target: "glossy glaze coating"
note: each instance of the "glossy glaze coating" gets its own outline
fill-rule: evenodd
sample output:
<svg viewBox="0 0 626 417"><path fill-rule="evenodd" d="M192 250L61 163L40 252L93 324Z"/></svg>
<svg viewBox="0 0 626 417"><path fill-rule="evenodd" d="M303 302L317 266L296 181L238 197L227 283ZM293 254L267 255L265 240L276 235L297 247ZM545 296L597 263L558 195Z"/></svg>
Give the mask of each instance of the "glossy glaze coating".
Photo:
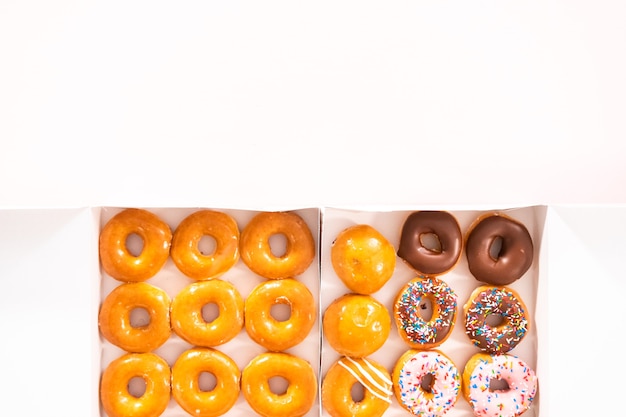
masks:
<svg viewBox="0 0 626 417"><path fill-rule="evenodd" d="M241 235L240 244L241 258L251 271L263 277L270 279L280 279L298 276L306 271L313 261L316 251L314 238L307 224L298 214L290 212L262 212L253 217L243 230ZM279 256L274 254L270 245L270 238L274 235L283 235L287 242L285 253Z"/></svg>
<svg viewBox="0 0 626 417"><path fill-rule="evenodd" d="M398 256L417 272L424 275L438 275L449 271L456 265L462 252L463 238L458 222L450 213L443 211L418 211L409 215L403 224L398 251ZM436 250L424 244L422 240L427 235L433 235L437 237L440 247Z"/></svg>
<svg viewBox="0 0 626 417"><path fill-rule="evenodd" d="M102 374L100 389L101 404L109 417L158 417L165 411L170 400L170 384L171 374L169 365L160 357L152 353L144 353L140 354L133 353L123 355L110 363ZM136 397L129 392L128 387L129 381L137 376L145 381L145 392L140 397Z"/></svg>
<svg viewBox="0 0 626 417"><path fill-rule="evenodd" d="M102 335L113 344L128 352L148 352L158 348L167 341L171 334L170 323L170 298L162 289L143 282L136 283L125 283L117 287L106 297L101 306L99 314L99 327ZM149 322L145 325L134 327L131 323L131 311L136 308L141 308L146 310L149 316Z"/></svg>
<svg viewBox="0 0 626 417"><path fill-rule="evenodd" d="M493 285L508 285L519 279L532 266L534 249L532 239L526 227L519 222L503 215L494 214L480 219L471 229L468 235L466 245L466 253L469 269L473 276L479 281ZM498 240L501 246L498 251L494 251L492 247Z"/></svg>
<svg viewBox="0 0 626 417"><path fill-rule="evenodd" d="M312 407L317 396L317 378L311 365L301 358L287 353L270 353L262 353L250 361L242 371L241 388L245 399L255 412L264 417L297 417L305 415ZM282 377L289 383L285 393L279 394L272 392L269 381L272 377Z"/></svg>
<svg viewBox="0 0 626 417"><path fill-rule="evenodd" d="M389 335L391 324L391 317L385 306L371 296L356 294L346 294L333 301L326 309L323 316L323 330L325 338L333 349L342 355L357 358L366 357L378 350L385 342Z"/></svg>
<svg viewBox="0 0 626 417"><path fill-rule="evenodd" d="M381 289L394 273L396 261L395 248L381 233L369 225L359 224L345 229L338 234L331 246L331 260L333 268L337 275L350 291L361 294L372 294Z"/></svg>
<svg viewBox="0 0 626 417"><path fill-rule="evenodd" d="M141 209L130 208L117 214L107 222L100 233L99 242L99 254L102 267L107 274L118 280L126 282L135 282L144 281L152 277L161 269L168 259L172 235L171 230L167 224L151 212ZM127 247L127 239L132 234L137 234L143 241L143 247L141 252L138 256L134 256Z"/></svg>
<svg viewBox="0 0 626 417"><path fill-rule="evenodd" d="M391 377L387 369L372 359L342 357L333 364L326 373L322 385L322 404L325 410L333 417L381 417L391 404L391 398L393 394ZM352 388L354 384L359 384L364 388L362 400L355 401L352 396Z"/></svg>
<svg viewBox="0 0 626 417"><path fill-rule="evenodd" d="M177 359L172 368L172 395L178 404L190 415L198 417L215 417L223 415L229 411L237 401L240 391L240 372L236 363L228 356L220 351L208 348L192 348L182 353ZM202 372L207 372L213 375L215 380L215 387L209 391L202 390L199 381Z"/></svg>
<svg viewBox="0 0 626 417"><path fill-rule="evenodd" d="M239 230L236 221L230 216L221 212L209 210L202 210L193 213L185 218L177 227L172 238L171 257L178 269L187 276L196 280L202 280L216 278L221 276L237 263L239 256ZM214 252L205 254L200 250L199 243L204 236L211 236L215 242Z"/></svg>
<svg viewBox="0 0 626 417"><path fill-rule="evenodd" d="M255 287L245 301L245 328L250 338L270 351L282 351L297 345L305 339L314 325L316 316L316 305L313 295L305 285L294 279L282 279L280 280L270 280L262 283ZM288 320L279 320L272 316L272 306L282 304L289 306L290 314Z"/></svg>
<svg viewBox="0 0 626 417"><path fill-rule="evenodd" d="M228 282L220 279L214 279L207 281L201 281L190 284L178 293L171 302L171 326L173 331L184 340L193 345L204 347L211 347L223 344L234 338L243 329L244 321L244 302L243 298L235 286ZM208 322L204 319L202 309L206 304L216 304L218 309L218 316L213 320Z"/></svg>

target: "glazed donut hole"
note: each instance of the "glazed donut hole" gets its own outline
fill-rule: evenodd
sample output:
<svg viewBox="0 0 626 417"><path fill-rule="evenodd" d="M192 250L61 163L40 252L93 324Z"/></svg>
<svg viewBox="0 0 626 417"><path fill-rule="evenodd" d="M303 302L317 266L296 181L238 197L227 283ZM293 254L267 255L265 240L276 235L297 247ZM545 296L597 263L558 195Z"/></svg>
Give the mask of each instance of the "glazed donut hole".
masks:
<svg viewBox="0 0 626 417"><path fill-rule="evenodd" d="M202 282L220 280L232 284L239 292L244 302L256 286L266 281L265 277L253 274L248 266L239 257L232 267L218 277L207 279L192 279L184 272L180 270L172 258L171 249L167 259L154 275L147 279L147 283L163 290L168 294L173 305L175 297L190 285ZM293 210L312 233L314 257L303 272L293 278L310 290L314 300L310 303L317 315L319 294L319 267L316 258L320 210L312 208ZM244 366L254 357L267 350L250 338L243 327L232 339L211 348L228 355L237 365L240 373ZM319 324L317 319L303 341L288 349L289 353L305 360L313 366L316 374L319 369ZM197 346L181 337L172 330L168 341L151 352L165 360L171 368L183 353ZM179 225L188 217L206 209L196 208L146 208L145 210L156 216L168 226L174 236ZM139 259L150 248L151 242L141 231L133 231L126 234L122 242L124 250L133 258ZM219 256L221 241L214 233L205 232L200 235L192 246L200 259L204 257ZM219 302L214 300L198 306L195 314L207 325L215 324L231 313L222 311ZM117 358L127 351L113 344L100 334L100 369L102 373ZM290 243L285 233L277 232L267 237L272 256L279 259L289 253ZM141 306L136 306L127 312L131 329L141 329L150 326L153 320L148 310ZM212 394L220 383L216 373L203 371L195 377L198 393ZM240 232L261 211L230 209L209 209L227 214L234 219ZM116 288L123 284L101 267L99 289L101 303ZM288 303L276 302L269 310L272 319L279 323L289 322L295 314ZM150 383L140 376L129 379L126 387L131 397L142 400ZM127 209L115 207L99 208L99 232L115 216ZM233 408L224 415L250 415L254 412L240 392ZM289 386L285 378L276 375L268 383L276 395L283 395ZM173 396L162 416L167 417L180 416L186 412ZM315 403L306 416L319 415L319 406ZM105 415L100 403L101 412Z"/></svg>

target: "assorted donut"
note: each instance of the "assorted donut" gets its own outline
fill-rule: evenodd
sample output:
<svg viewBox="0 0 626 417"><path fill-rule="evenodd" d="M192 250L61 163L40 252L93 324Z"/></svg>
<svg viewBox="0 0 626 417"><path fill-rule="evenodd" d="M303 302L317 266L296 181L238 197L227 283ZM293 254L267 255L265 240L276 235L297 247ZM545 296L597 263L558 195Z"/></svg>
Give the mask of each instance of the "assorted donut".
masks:
<svg viewBox="0 0 626 417"><path fill-rule="evenodd" d="M101 338L123 352L103 369L100 384L100 404L108 416L158 416L164 414L171 399L190 416L219 416L227 414L240 398L259 416L305 416L315 406L318 394L322 411L329 416L382 417L392 405L412 415L442 417L456 406L460 397L474 415L519 417L531 406L537 394L537 374L524 360L512 353L531 330L532 319L514 284L532 268L535 245L525 224L501 212L485 213L464 231L452 212L425 210L408 213L399 229L396 243L370 224L350 224L334 236L331 244L320 248L344 293L319 311L316 296L299 278L313 265L317 255L316 237L298 212L257 212L242 226L227 213L202 208L188 215L174 228L147 209L123 209L103 224L99 238L99 258L103 276L118 282L104 297L97 316ZM322 336L319 354L332 357L318 378L313 361L295 354L311 333L318 317ZM463 366L454 362L446 351L458 317L466 336L468 351L477 350ZM191 281L171 295L150 282L170 260L180 275ZM468 276L478 283L466 300L460 300L446 277L458 264L467 262ZM241 364L225 353L221 346L243 334L262 351ZM389 369L370 356L384 354L393 326L406 348ZM229 271L241 260L257 284L246 287L245 297L231 281ZM168 364L158 352L173 337L191 345ZM396 292L389 306L379 300L377 293L388 294ZM200 248L206 237L213 241L213 249ZM143 390L133 391L130 382L139 380ZM281 236L285 248L276 248L274 237ZM203 387L201 379L210 374L213 383ZM138 249L130 246L133 237L141 242ZM207 306L215 307L212 318L205 313ZM276 316L275 307L282 307L284 317ZM132 317L141 310L144 318ZM397 258L405 267L398 270Z"/></svg>

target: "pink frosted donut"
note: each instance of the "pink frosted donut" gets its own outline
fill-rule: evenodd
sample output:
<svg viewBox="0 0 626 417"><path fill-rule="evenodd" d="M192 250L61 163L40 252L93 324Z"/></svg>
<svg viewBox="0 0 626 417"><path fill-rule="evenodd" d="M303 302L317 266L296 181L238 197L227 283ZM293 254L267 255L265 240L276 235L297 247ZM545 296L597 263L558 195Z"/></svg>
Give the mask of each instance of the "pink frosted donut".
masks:
<svg viewBox="0 0 626 417"><path fill-rule="evenodd" d="M537 378L534 371L523 361L516 356L507 354L491 355L484 353L477 353L468 361L463 372L463 395L472 407L475 415L481 417L517 417L524 413L530 406L533 401L537 391Z"/></svg>
<svg viewBox="0 0 626 417"><path fill-rule="evenodd" d="M392 375L394 391L396 398L401 406L412 414L422 417L440 417L449 411L455 404L460 394L461 388L461 379L457 368L451 359L441 352L436 350L418 350L412 349L405 352L396 363Z"/></svg>

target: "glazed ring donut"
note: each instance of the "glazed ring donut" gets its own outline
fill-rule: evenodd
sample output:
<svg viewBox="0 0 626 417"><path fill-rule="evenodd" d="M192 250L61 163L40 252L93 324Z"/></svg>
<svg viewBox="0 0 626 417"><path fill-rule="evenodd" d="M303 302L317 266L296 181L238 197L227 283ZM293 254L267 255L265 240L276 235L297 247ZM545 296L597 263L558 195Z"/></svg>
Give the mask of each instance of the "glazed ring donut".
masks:
<svg viewBox="0 0 626 417"><path fill-rule="evenodd" d="M472 407L476 416L493 417L517 417L524 413L531 405L537 392L537 378L535 372L522 360L516 356L507 354L491 355L484 353L477 353L470 358L466 365L462 376L463 384L462 391L465 398ZM493 381L501 381L498 387Z"/></svg>
<svg viewBox="0 0 626 417"><path fill-rule="evenodd" d="M232 284L220 279L213 279L208 281L200 281L192 283L179 292L171 302L171 326L173 331L184 340L193 345L204 347L211 347L220 345L229 341L238 335L244 324L244 300L238 291ZM218 308L218 316L208 323L204 318L202 308L208 304L215 304Z"/></svg>
<svg viewBox="0 0 626 417"><path fill-rule="evenodd" d="M451 359L438 350L428 350L424 351L411 349L405 352L398 360L393 370L392 375L395 396L401 406L406 410L415 415L433 417L442 416L454 406L461 392L461 379L458 369Z"/></svg>
<svg viewBox="0 0 626 417"><path fill-rule="evenodd" d="M409 215L403 224L399 246L397 254L407 265L417 272L424 275L438 275L449 271L456 265L462 252L463 236L458 223L453 215L444 211L418 211ZM429 235L436 238L437 245L429 244L427 239Z"/></svg>
<svg viewBox="0 0 626 417"><path fill-rule="evenodd" d="M242 371L241 389L247 402L255 412L265 417L296 417L305 415L311 408L315 401L317 390L317 378L311 365L303 359L287 353L267 352L259 355L251 360ZM281 394L273 392L269 380L275 377L284 378L288 384L286 391Z"/></svg>
<svg viewBox="0 0 626 417"><path fill-rule="evenodd" d="M171 230L167 224L154 214L145 210L129 208L117 214L107 222L100 233L99 242L99 254L101 263L105 272L115 279L126 282L133 282L144 281L154 276L164 265L168 259L172 235ZM134 256L127 247L127 238L134 233L143 240L143 247L141 252L138 256Z"/></svg>
<svg viewBox="0 0 626 417"><path fill-rule="evenodd" d="M342 357L329 368L322 384L322 404L325 410L333 417L350 417L354 416L365 417L379 417L383 415L390 405L393 393L391 377L388 371L380 364L370 359L361 358L357 359L346 357ZM352 395L352 386L358 383L363 387L363 398L356 402Z"/></svg>
<svg viewBox="0 0 626 417"><path fill-rule="evenodd" d="M99 314L99 327L102 334L108 341L126 351L138 353L151 351L159 347L168 340L171 334L170 323L170 298L162 289L143 282L122 284L117 287L106 297L101 306ZM137 308L145 309L149 315L149 323L145 325L134 327L131 321L131 311Z"/></svg>
<svg viewBox="0 0 626 417"><path fill-rule="evenodd" d="M279 279L293 277L304 273L315 257L315 243L309 228L303 219L295 213L287 212L263 212L256 215L247 225L242 232L240 241L241 257L243 261L254 273L269 279ZM269 238L274 235L283 235L287 241L285 253L280 256L273 254Z"/></svg>
<svg viewBox="0 0 626 417"><path fill-rule="evenodd" d="M331 260L334 271L341 280L352 292L369 295L375 293L385 285L394 273L396 261L395 248L383 235L371 226L364 224L360 224L346 228L338 234L331 246Z"/></svg>
<svg viewBox="0 0 626 417"><path fill-rule="evenodd" d="M240 388L240 372L236 363L227 355L217 350L208 348L192 348L182 353L172 367L172 395L178 404L191 415L201 417L216 417L224 414L231 409L238 399ZM208 391L204 390L200 383L200 378L203 371L212 374L215 380L215 387Z"/></svg>
<svg viewBox="0 0 626 417"><path fill-rule="evenodd" d="M527 309L519 295L512 289L505 287L481 286L474 290L464 308L466 333L474 345L486 352L493 353L505 353L516 347L529 331L530 323L527 317ZM501 322L495 325L489 325L487 318L493 315L497 319L501 316Z"/></svg>
<svg viewBox="0 0 626 417"><path fill-rule="evenodd" d="M286 279L265 281L254 288L245 301L245 327L250 338L270 351L282 351L297 345L305 339L314 325L316 313L314 297L307 287L294 279ZM290 306L290 316L286 321L272 317L272 307L279 304Z"/></svg>
<svg viewBox="0 0 626 417"><path fill-rule="evenodd" d="M169 365L160 357L152 353L128 353L111 362L104 371L101 378L100 391L101 404L109 417L156 417L161 415L167 407L170 400L170 382L171 374ZM145 383L145 391L141 396L137 397L130 392L128 385L132 378L142 378Z"/></svg>
<svg viewBox="0 0 626 417"><path fill-rule="evenodd" d="M401 337L411 348L424 349L434 348L442 344L452 333L455 322L457 306L457 297L455 293L443 280L433 277L431 278L414 278L404 285L395 298L393 312L398 331ZM422 312L427 308L427 302L432 306L432 317L423 317Z"/></svg>
<svg viewBox="0 0 626 417"><path fill-rule="evenodd" d="M530 267L533 261L533 244L532 239L526 227L519 222L503 215L494 214L480 219L469 231L466 244L466 252L469 270L478 281L493 285L509 285L521 277Z"/></svg>
<svg viewBox="0 0 626 417"><path fill-rule="evenodd" d="M235 265L239 258L239 230L236 221L230 216L225 213L209 210L202 210L193 213L185 218L174 231L170 253L174 263L181 272L190 278L197 280L205 280L219 277ZM215 250L209 254L204 254L199 247L200 240L205 236L211 236L215 242Z"/></svg>
<svg viewBox="0 0 626 417"><path fill-rule="evenodd" d="M391 317L386 307L372 296L356 294L346 294L334 300L326 309L323 316L323 333L330 346L341 355L356 358L360 358L368 356L381 348L389 336L391 325Z"/></svg>

